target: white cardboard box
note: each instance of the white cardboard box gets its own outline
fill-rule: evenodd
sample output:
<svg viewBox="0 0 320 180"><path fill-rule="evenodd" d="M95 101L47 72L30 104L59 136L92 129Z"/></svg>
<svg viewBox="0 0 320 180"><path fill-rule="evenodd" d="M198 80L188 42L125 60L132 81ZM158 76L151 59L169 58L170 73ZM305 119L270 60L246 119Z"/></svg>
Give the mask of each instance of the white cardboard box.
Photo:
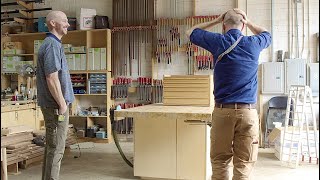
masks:
<svg viewBox="0 0 320 180"><path fill-rule="evenodd" d="M80 70L86 70L87 66L86 61L87 63L86 58L87 57L86 54L81 54L80 57Z"/></svg>
<svg viewBox="0 0 320 180"><path fill-rule="evenodd" d="M94 20L95 15L96 17L96 11L95 9L91 9L81 8L81 9L77 11L77 21L78 29L83 30L94 29L95 25Z"/></svg>
<svg viewBox="0 0 320 180"><path fill-rule="evenodd" d="M88 61L89 63L88 70L94 70L94 48L89 48L88 51Z"/></svg>
<svg viewBox="0 0 320 180"><path fill-rule="evenodd" d="M107 68L107 63L106 56L107 56L106 52L106 48L100 48L101 56L101 70L106 70Z"/></svg>
<svg viewBox="0 0 320 180"><path fill-rule="evenodd" d="M280 161L281 155L281 149L284 132L283 127L279 128L274 128L272 132L270 133L268 139L275 143L275 155ZM317 143L319 148L319 132L318 130L316 131L317 141L314 140L314 131L310 129L309 133L309 137L308 135L310 146L310 152L311 156L315 156L315 143ZM305 130L304 129L301 133L301 153L307 156L308 156L308 151L307 134ZM285 140L285 144L283 152L285 156L284 155L284 160L288 160L289 156L290 146L291 144L289 140ZM293 142L293 147L292 151L297 151L296 147L298 147L298 142ZM298 136L297 133L299 132L294 132L293 139L297 141ZM290 139L292 134L287 134L285 139Z"/></svg>
<svg viewBox="0 0 320 180"><path fill-rule="evenodd" d="M80 54L74 54L75 68L75 70L81 70L81 58Z"/></svg>
<svg viewBox="0 0 320 180"><path fill-rule="evenodd" d="M66 59L67 59L69 70L75 70L75 61L74 54L68 54L70 55L66 55Z"/></svg>
<svg viewBox="0 0 320 180"><path fill-rule="evenodd" d="M101 48L94 48L94 70L101 70Z"/></svg>

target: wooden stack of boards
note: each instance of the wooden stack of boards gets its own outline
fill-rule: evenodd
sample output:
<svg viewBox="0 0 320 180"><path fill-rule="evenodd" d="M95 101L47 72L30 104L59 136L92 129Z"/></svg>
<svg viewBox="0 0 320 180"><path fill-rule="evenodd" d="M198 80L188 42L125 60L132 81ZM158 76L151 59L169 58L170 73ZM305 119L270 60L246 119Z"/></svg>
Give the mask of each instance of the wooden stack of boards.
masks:
<svg viewBox="0 0 320 180"><path fill-rule="evenodd" d="M213 86L213 75L165 75L163 79L163 105L168 106L197 106L206 107L214 105Z"/></svg>
<svg viewBox="0 0 320 180"><path fill-rule="evenodd" d="M34 162L38 162L43 160L44 151L44 147L40 146L38 146L32 142L33 138L33 132L32 134L33 129L26 126L20 125L22 126L16 126L8 127L2 130L1 143L1 147L6 147L7 157L7 164L8 166L12 166L11 168L14 172L18 172L18 166L21 168L25 168L30 164Z"/></svg>

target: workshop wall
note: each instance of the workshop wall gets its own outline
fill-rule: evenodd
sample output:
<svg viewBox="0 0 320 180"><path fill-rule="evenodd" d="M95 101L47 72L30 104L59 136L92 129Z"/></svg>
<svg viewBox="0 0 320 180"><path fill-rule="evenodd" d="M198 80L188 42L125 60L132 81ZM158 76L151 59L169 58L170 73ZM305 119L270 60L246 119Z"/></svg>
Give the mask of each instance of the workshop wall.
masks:
<svg viewBox="0 0 320 180"><path fill-rule="evenodd" d="M232 8L237 7L244 10L252 21L257 24L266 27L269 31L273 30L273 41L272 45L261 53L259 63L266 62L276 61L277 50L282 50L288 52L288 57L293 58L300 57L305 58L310 62L316 62L317 56L317 45L319 42L315 34L319 31L319 0L304 0L300 3L296 4L296 0L261 0L259 1L253 0L177 0L157 0L156 18L182 18L195 15L218 15ZM108 15L112 20L112 0L46 0L45 5L54 9L58 9L64 11L70 17L76 17L76 11L83 7L96 9L98 15ZM187 72L187 57L185 53L180 52L173 54L172 64L159 63L155 65L154 73L156 78L160 79L166 74L185 75ZM266 104L270 98L277 95L264 95L261 99L262 104ZM295 29L298 26L299 56L298 57L296 39L297 35ZM205 71L198 71L194 74L212 74L212 71L207 70ZM297 5L298 25L296 23L294 19L295 15L295 5ZM150 68L145 72L145 76L151 75ZM250 35L252 34L248 28L244 34ZM46 12L39 12L44 17ZM261 79L261 73L259 70L259 79ZM318 119L320 113L316 112ZM270 12L273 6L273 14ZM272 16L273 18L273 28L272 27ZM319 102L318 97L315 102ZM315 105L319 108L319 103ZM261 85L260 80L259 92Z"/></svg>
<svg viewBox="0 0 320 180"><path fill-rule="evenodd" d="M97 13L97 15L103 15L107 16L111 18L112 16L112 0L45 0L45 3L35 4L35 7L39 7L39 8L44 6L46 7L50 7L54 10L59 10L65 12L68 17L76 17L76 12L80 10L80 8L83 8L96 9ZM45 17L46 16L48 12L35 12L35 17L43 16Z"/></svg>

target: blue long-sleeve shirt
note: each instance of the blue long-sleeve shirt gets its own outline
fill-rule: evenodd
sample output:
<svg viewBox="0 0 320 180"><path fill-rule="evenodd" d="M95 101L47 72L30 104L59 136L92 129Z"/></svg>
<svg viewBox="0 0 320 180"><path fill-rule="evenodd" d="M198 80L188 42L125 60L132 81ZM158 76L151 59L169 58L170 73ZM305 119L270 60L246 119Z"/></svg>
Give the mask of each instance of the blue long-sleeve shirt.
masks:
<svg viewBox="0 0 320 180"><path fill-rule="evenodd" d="M211 52L214 58L214 62L215 66L214 71L214 90L215 102L223 104L228 103L256 103L257 97L257 87L258 83L257 81L258 61L260 52L271 44L271 35L269 32L265 31L259 34L251 36L244 36L236 47L232 51L225 55L223 57L220 61L216 63L218 56L230 47L242 34L240 30L236 29L232 29L224 34L210 32L200 29L194 29L190 37L191 42Z"/></svg>

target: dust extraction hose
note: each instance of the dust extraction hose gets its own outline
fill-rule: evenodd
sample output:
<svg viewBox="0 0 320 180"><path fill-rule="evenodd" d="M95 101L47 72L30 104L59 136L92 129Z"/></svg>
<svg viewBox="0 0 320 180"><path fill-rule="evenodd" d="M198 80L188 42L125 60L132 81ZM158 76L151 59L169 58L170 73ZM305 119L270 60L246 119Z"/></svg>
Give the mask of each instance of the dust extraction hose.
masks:
<svg viewBox="0 0 320 180"><path fill-rule="evenodd" d="M110 117L112 129L112 135L117 148L120 154L123 159L129 166L133 168L133 164L128 160L123 152L119 143L119 141L117 137L117 132L116 134L115 126L114 113L115 109L114 108L110 108Z"/></svg>

